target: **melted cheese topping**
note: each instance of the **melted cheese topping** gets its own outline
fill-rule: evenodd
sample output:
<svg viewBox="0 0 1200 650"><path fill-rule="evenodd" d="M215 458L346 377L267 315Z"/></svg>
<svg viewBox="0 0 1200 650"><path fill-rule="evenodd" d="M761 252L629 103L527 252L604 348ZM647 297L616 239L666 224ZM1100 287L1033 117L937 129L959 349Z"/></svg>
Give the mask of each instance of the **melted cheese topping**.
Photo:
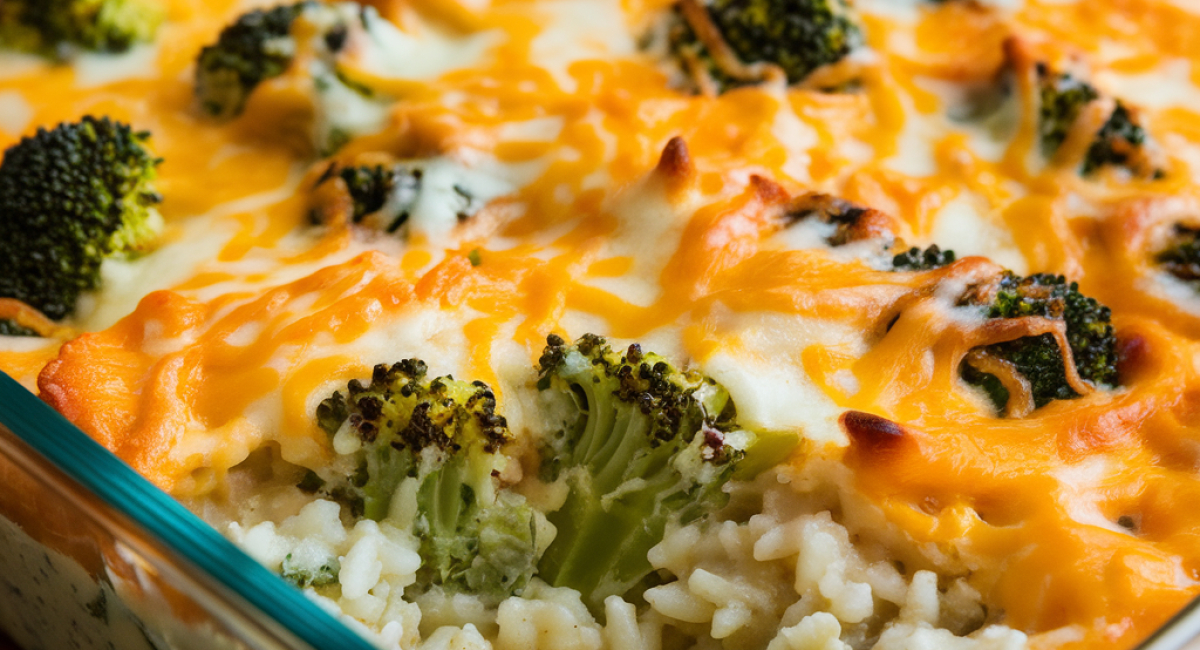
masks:
<svg viewBox="0 0 1200 650"><path fill-rule="evenodd" d="M810 454L843 460L855 477L849 487L909 543L962 568L1005 624L1067 647L1131 647L1200 591L1200 383L1200 299L1155 272L1148 251L1167 223L1196 211L1199 167L1200 16L1184 7L1150 0L1115 2L862 2L867 42L862 90L840 94L750 86L710 98L678 92L659 63L637 51L637 30L670 4L667 0L424 0L371 2L396 24L395 60L358 62L394 98L383 133L353 141L342 155L381 150L401 159L435 156L496 181L487 229L417 232L408 241L307 224L313 157L297 140L296 99L282 86L265 84L239 119L223 126L202 118L192 104L191 61L245 3L174 0L157 45L117 58L87 57L68 67L6 54L0 62L0 147L42 126L102 113L154 132L168 230L157 253L104 268L105 290L85 300L66 344L0 338L0 368L32 386L39 372L41 396L158 485L181 497L218 489L226 472L266 444L295 465L319 467L333 452L311 416L319 400L375 365L416 355L435 371L491 383L517 432L537 421L532 369L547 334L593 331L686 361L727 385L746 425L802 434ZM929 298L887 326L913 299L992 267L980 259L928 274L880 272L878 246L831 250L812 223L781 232L773 216L789 196L824 191L890 214L899 238L982 256L1020 272L1063 272L1111 308L1122 351L1121 388L1048 405L1025 419L998 419L956 376L963 345L945 296ZM1086 180L1036 160L1036 118L1017 100L989 124L960 118L968 87L995 78L1012 34L1085 58L1098 85L1141 107L1172 172L1162 181ZM849 444L837 418L848 409L878 414L903 425L903 444L883 454Z"/></svg>

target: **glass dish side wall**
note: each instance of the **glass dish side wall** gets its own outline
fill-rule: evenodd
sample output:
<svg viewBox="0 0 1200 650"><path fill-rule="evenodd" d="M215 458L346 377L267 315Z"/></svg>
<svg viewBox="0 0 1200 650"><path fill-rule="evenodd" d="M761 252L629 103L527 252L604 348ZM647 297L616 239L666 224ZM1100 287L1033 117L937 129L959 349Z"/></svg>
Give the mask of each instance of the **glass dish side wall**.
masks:
<svg viewBox="0 0 1200 650"><path fill-rule="evenodd" d="M90 649L173 650L229 649L248 650L310 650L328 648L364 650L372 646L219 535L4 374L0 375L0 628L26 650L70 648Z"/></svg>
<svg viewBox="0 0 1200 650"><path fill-rule="evenodd" d="M6 427L0 427L0 483L6 487L0 495L0 627L25 649L56 648L152 650L218 648L254 650L294 650L308 646L286 642L264 629L264 625L193 579L183 567L177 566L153 549L154 545L123 523L117 515L34 456Z"/></svg>

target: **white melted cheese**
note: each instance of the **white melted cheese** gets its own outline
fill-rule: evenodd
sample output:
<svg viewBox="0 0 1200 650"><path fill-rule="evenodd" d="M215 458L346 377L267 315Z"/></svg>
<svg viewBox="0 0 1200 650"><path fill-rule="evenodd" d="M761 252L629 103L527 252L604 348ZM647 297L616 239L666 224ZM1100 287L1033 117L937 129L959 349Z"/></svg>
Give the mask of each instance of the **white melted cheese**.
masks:
<svg viewBox="0 0 1200 650"><path fill-rule="evenodd" d="M728 314L723 320L721 332L726 343L718 345L717 351L700 363L700 369L723 385L729 392L737 407L739 424L750 430L784 432L797 431L804 437L819 444L832 443L840 446L848 443L837 421L843 410L808 377L799 356L808 346L834 344L866 349L859 334L839 323L815 319L769 313Z"/></svg>
<svg viewBox="0 0 1200 650"><path fill-rule="evenodd" d="M158 61L160 48L155 44L142 44L135 46L126 52L118 54L83 52L76 56L72 63L75 73L75 82L78 87L87 88L98 87L129 79L150 79L159 76Z"/></svg>
<svg viewBox="0 0 1200 650"><path fill-rule="evenodd" d="M393 197L391 201L401 201L411 205L408 227L413 234L422 236L433 242L448 243L446 239L459 222L459 214L473 214L489 201L517 189L512 184L479 170L468 168L448 158L437 158L424 163L420 190L415 197Z"/></svg>
<svg viewBox="0 0 1200 650"><path fill-rule="evenodd" d="M965 190L957 197L946 203L937 214L930 236L931 242L938 244L941 248L953 250L958 258L976 255L990 258L997 263L1022 275L1028 272L1028 264L1013 239L1010 231L993 222L981 213L981 206L986 205L985 201Z"/></svg>
<svg viewBox="0 0 1200 650"><path fill-rule="evenodd" d="M34 116L33 108L21 93L14 91L2 91L0 95L0 131L14 135L21 134L25 132Z"/></svg>
<svg viewBox="0 0 1200 650"><path fill-rule="evenodd" d="M1115 96L1124 98L1136 105L1149 108L1160 108L1179 107L1194 108L1200 104L1200 90L1193 81L1192 65L1189 61L1178 59L1168 61L1154 70L1136 74L1121 73L1113 70L1105 70L1098 72L1095 76L1096 83L1112 92Z"/></svg>
<svg viewBox="0 0 1200 650"><path fill-rule="evenodd" d="M541 34L533 41L531 59L552 74L562 89L572 91L578 86L569 73L570 66L578 61L630 56L636 53L637 47L618 0L564 0L559 2L537 2L531 10L540 16L543 27Z"/></svg>
<svg viewBox="0 0 1200 650"><path fill-rule="evenodd" d="M603 253L604 257L628 257L633 261L628 272L618 277L590 277L583 279L584 283L605 290L626 301L639 306L649 306L659 299L662 290L657 280L670 257L662 252L676 250L680 244L681 236L689 218L699 205L698 197L692 192L674 202L666 195L664 186L657 178L651 177L624 191L611 202L609 212L617 217L619 224L616 231L606 241Z"/></svg>
<svg viewBox="0 0 1200 650"><path fill-rule="evenodd" d="M422 80L433 79L452 71L480 66L485 62L489 50L501 41L501 36L490 31L463 36L450 35L434 26L420 22L416 16L406 23L407 30L402 30L370 11L366 17L370 46L356 52L352 64L362 70L385 78Z"/></svg>

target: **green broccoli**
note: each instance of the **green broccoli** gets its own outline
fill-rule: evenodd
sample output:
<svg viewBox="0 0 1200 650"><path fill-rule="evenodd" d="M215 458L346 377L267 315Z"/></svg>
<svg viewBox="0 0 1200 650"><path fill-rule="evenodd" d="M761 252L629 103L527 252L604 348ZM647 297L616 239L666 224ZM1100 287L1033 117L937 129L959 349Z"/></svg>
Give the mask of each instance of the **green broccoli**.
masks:
<svg viewBox="0 0 1200 650"><path fill-rule="evenodd" d="M1042 152L1048 158L1054 155L1062 144L1086 105L1100 98L1100 94L1093 86L1066 73L1054 73L1046 65L1039 63L1036 68L1040 95L1039 130ZM1152 169L1145 157L1143 149L1147 140L1146 132L1134 114L1118 99L1113 110L1095 136L1087 151L1080 171L1085 177L1108 165L1123 167L1136 175L1157 177L1162 175L1161 170Z"/></svg>
<svg viewBox="0 0 1200 650"><path fill-rule="evenodd" d="M352 380L344 397L339 391L319 405L316 416L321 427L333 437L336 449L348 439L356 449L347 458L357 469L347 477L325 476L323 484L306 477L304 483L350 504L351 513L408 527L420 541L421 566L416 587L424 590L437 586L448 592L478 594L494 604L509 595L520 592L534 573L538 553L536 512L519 496L501 487L499 478L509 460L502 452L513 441L504 417L496 413L494 395L483 382L467 383L448 376L429 380L425 363L411 358L391 366L376 365L370 385Z"/></svg>
<svg viewBox="0 0 1200 650"><path fill-rule="evenodd" d="M160 161L144 145L150 135L109 119L86 116L78 123L64 123L51 130L40 129L7 151L0 166L0 206L6 218L0 220L0 296L21 300L53 319L62 319L73 312L80 293L99 287L101 263L107 258L135 253L146 247L155 237L162 221L155 207L163 199L153 186Z"/></svg>
<svg viewBox="0 0 1200 650"><path fill-rule="evenodd" d="M317 181L315 189L320 190L329 184L340 181L344 186L338 186L339 190L349 194L351 208L350 221L355 224L371 223L386 233L395 233L407 223L421 191L424 171L420 166L399 164L387 165L339 166L335 163L329 166L326 171ZM333 215L326 214L320 205L312 210L311 216L314 223L323 223L331 220Z"/></svg>
<svg viewBox="0 0 1200 650"><path fill-rule="evenodd" d="M846 0L711 0L706 7L709 18L732 52L744 64L763 62L774 63L782 69L791 84L799 83L817 68L840 61L862 42L862 35L857 19ZM734 78L721 67L699 38L688 20L681 17L671 34L671 49L691 68L699 65L722 90L746 84L746 80ZM676 14L683 14L677 6Z"/></svg>
<svg viewBox="0 0 1200 650"><path fill-rule="evenodd" d="M1006 270L996 281L970 286L959 303L985 308L985 315L992 319L1015 318L1033 316L1065 321L1066 336L1079 377L1098 385L1117 386L1115 339L1109 308L1080 293L1076 282L1068 284L1063 276L1036 274L1023 278ZM1035 407L1041 407L1056 399L1073 399L1080 395L1068 384L1062 352L1054 336L1048 333L984 346L981 350L998 359L1008 362L1029 382ZM1004 412L1010 395L998 377L980 370L966 360L960 369L964 381L984 389L998 411Z"/></svg>
<svg viewBox="0 0 1200 650"><path fill-rule="evenodd" d="M196 62L195 92L202 110L216 118L231 119L242 113L251 94L264 81L284 75L293 64L298 51L306 47L312 48L316 58L305 74L313 80L314 142L321 153L327 155L337 150L355 136L379 130L386 116L387 103L379 99L371 88L350 79L339 66L337 59L351 39L358 39L367 47L386 35L386 26L373 9L350 2L326 4L310 0L246 13L222 31L215 43L203 48ZM299 33L317 35L311 43L296 42Z"/></svg>
<svg viewBox="0 0 1200 650"><path fill-rule="evenodd" d="M289 553L282 562L281 575L286 581L300 588L309 587L321 587L337 582L340 570L340 563L337 557L323 555L314 557L310 557L306 554Z"/></svg>
<svg viewBox="0 0 1200 650"><path fill-rule="evenodd" d="M1146 140L1146 130L1135 121L1133 116L1123 103L1117 101L1115 108L1097 134L1085 155L1082 172L1086 176L1106 165L1129 168L1133 165L1138 149L1144 145ZM1162 172L1155 172L1156 177Z"/></svg>
<svg viewBox="0 0 1200 650"><path fill-rule="evenodd" d="M291 64L295 53L295 45L290 32L294 21L304 10L316 7L316 2L308 1L290 5L278 6L268 10L254 10L244 14L221 32L216 43L203 48L196 64L196 92L204 109L211 115L227 118L241 113L250 94L262 81L282 75Z"/></svg>
<svg viewBox="0 0 1200 650"><path fill-rule="evenodd" d="M953 250L942 250L937 244L933 244L923 251L917 247L913 247L908 250L895 255L892 260L893 269L899 271L924 271L939 268L954 263L956 256Z"/></svg>
<svg viewBox="0 0 1200 650"><path fill-rule="evenodd" d="M1037 70L1040 97L1039 120L1039 133L1043 154L1048 157L1052 156L1063 143L1085 105L1099 98L1099 93L1093 86L1066 73L1053 73L1045 64L1038 63Z"/></svg>
<svg viewBox="0 0 1200 650"><path fill-rule="evenodd" d="M0 4L0 46L64 59L76 48L100 52L117 53L126 51L139 42L151 42L163 18L163 11L156 3L145 0L7 0Z"/></svg>
<svg viewBox="0 0 1200 650"><path fill-rule="evenodd" d="M444 186L431 186L426 177L427 161L406 161L387 164L344 166L332 162L314 186L314 204L310 212L311 221L317 224L337 222L343 220L391 234L405 232L405 227L423 205L428 213L441 217L448 222L461 223L471 218L485 204L466 186L470 179L462 179ZM348 204L351 211L347 214L342 214ZM431 203L428 197L436 197Z"/></svg>
<svg viewBox="0 0 1200 650"><path fill-rule="evenodd" d="M37 337L41 335L38 332L30 328L22 326L14 320L10 319L0 319L0 336L29 337Z"/></svg>
<svg viewBox="0 0 1200 650"><path fill-rule="evenodd" d="M661 540L667 524L692 522L721 507L729 498L722 488L734 475L744 457L746 434L733 427L734 408L726 390L708 378L677 370L660 357L632 344L624 355L613 352L602 337L587 334L571 345L552 334L540 359L538 387L547 402L546 412L559 421L544 442L541 478L546 481L564 481L570 490L564 506L547 516L558 532L538 564L539 576L552 585L576 588L592 612L602 616L604 599L611 595L639 595L652 575L647 551Z"/></svg>
<svg viewBox="0 0 1200 650"><path fill-rule="evenodd" d="M1155 255L1155 261L1161 265L1166 271L1181 280L1189 283L1196 287L1200 287L1200 228L1191 227L1178 222L1174 227L1173 235L1166 247Z"/></svg>

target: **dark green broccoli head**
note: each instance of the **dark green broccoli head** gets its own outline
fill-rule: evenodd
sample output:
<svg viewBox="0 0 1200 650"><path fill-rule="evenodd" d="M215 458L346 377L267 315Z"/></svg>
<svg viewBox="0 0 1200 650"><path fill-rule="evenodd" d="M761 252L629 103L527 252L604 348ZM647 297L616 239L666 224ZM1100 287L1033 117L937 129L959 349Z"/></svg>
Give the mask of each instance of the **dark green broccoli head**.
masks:
<svg viewBox="0 0 1200 650"><path fill-rule="evenodd" d="M217 117L230 118L241 113L250 94L262 81L282 75L291 64L296 51L296 45L291 35L292 24L301 13L316 4L310 0L293 4L278 6L268 10L254 10L244 14L222 31L216 43L202 49L196 64L196 93L204 110Z"/></svg>
<svg viewBox="0 0 1200 650"><path fill-rule="evenodd" d="M324 186L340 181L345 187L338 187L338 193L344 192L348 194L352 208L350 216L351 223L362 224L365 220L387 233L395 233L406 224L422 188L423 169L418 166L400 164L384 165L340 166L332 163L316 184L317 196L323 196L320 192ZM334 217L343 218L347 215L328 215L322 205L318 205L312 210L313 222L324 223ZM333 201L335 205L343 202Z"/></svg>
<svg viewBox="0 0 1200 650"><path fill-rule="evenodd" d="M624 355L612 351L603 338L587 334L571 345L552 334L539 362L539 386L551 417L562 419L543 443L542 479L565 481L570 491L564 506L548 516L558 531L539 564L539 575L550 584L578 589L590 610L602 616L604 599L611 595L639 594L652 570L646 553L661 540L668 522L692 522L721 507L729 498L722 489L746 453L733 424L734 409L724 388L698 374L679 371L665 360L632 344Z"/></svg>
<svg viewBox="0 0 1200 650"><path fill-rule="evenodd" d="M1173 235L1165 248L1156 254L1155 259L1167 272L1184 281L1195 285L1200 285L1200 229L1177 223L1174 227Z"/></svg>
<svg viewBox="0 0 1200 650"><path fill-rule="evenodd" d="M451 183L445 186L428 187L426 169L429 161L405 161L396 163L349 166L331 164L314 185L310 217L314 224L332 224L348 222L390 234L405 234L407 225L420 204L460 223L467 221L486 204L461 183ZM433 201L428 200L430 195L437 198Z"/></svg>
<svg viewBox="0 0 1200 650"><path fill-rule="evenodd" d="M1134 159L1138 154L1138 150L1145 144L1146 136L1144 128L1134 121L1133 117L1125 105L1118 101L1113 111L1100 130L1086 153L1082 169L1084 175L1091 174L1106 165L1129 167L1134 164Z"/></svg>
<svg viewBox="0 0 1200 650"><path fill-rule="evenodd" d="M0 167L0 204L5 218L0 221L0 297L16 298L57 320L72 313L79 294L99 286L101 261L115 255L131 253L145 247L156 234L160 218L155 207L162 199L153 185L159 160L144 147L149 135L108 119L88 116L76 123L64 123L51 130L41 129L8 150Z"/></svg>
<svg viewBox="0 0 1200 650"><path fill-rule="evenodd" d="M352 2L328 3L306 0L297 3L248 12L222 31L216 43L204 48L197 59L195 93L202 110L217 118L230 119L242 114L251 95L263 81L285 75L294 64L298 53L308 52L303 70L298 69L294 79L312 83L307 90L312 101L313 145L321 156L329 156L357 136L378 131L386 123L390 102L365 84L355 80L343 69L340 60L352 40L369 49L382 47L395 31L371 7Z"/></svg>
<svg viewBox="0 0 1200 650"><path fill-rule="evenodd" d="M1040 94L1039 131L1043 153L1048 157L1052 156L1066 139L1067 135L1085 106L1101 96L1093 86L1066 73L1055 73L1040 62L1037 67L1037 74Z"/></svg>
<svg viewBox="0 0 1200 650"><path fill-rule="evenodd" d="M336 393L317 408L317 422L331 435L355 441L354 459L360 469L349 477L322 477L323 483L307 477L304 483L338 499L348 500L368 518L407 524L421 543L422 566L418 574L418 587L481 595L494 603L513 593L519 593L533 573L537 558L535 513L522 498L499 488L498 479L509 459L500 452L513 441L504 417L496 413L495 395L481 382L467 383L448 376L429 380L425 363L411 358L391 366L377 365L369 386L355 380L349 383L347 395ZM407 516L412 522L397 522Z"/></svg>
<svg viewBox="0 0 1200 650"><path fill-rule="evenodd" d="M163 11L156 3L145 0L7 0L0 4L0 46L62 58L75 48L110 53L125 52L136 43L152 41L163 18Z"/></svg>
<svg viewBox="0 0 1200 650"><path fill-rule="evenodd" d="M36 337L41 335L37 331L23 326L11 319L0 319L0 336Z"/></svg>
<svg viewBox="0 0 1200 650"><path fill-rule="evenodd" d="M789 83L799 83L819 67L838 62L862 42L861 29L849 5L843 0L713 0L707 4L708 16L736 57L744 64L767 62L776 64L783 70ZM747 81L734 78L725 72L697 37L696 32L685 19L672 33L672 48L690 67L697 63L703 66L721 89L744 85Z"/></svg>
<svg viewBox="0 0 1200 650"><path fill-rule="evenodd" d="M1083 379L1102 386L1115 386L1117 382L1115 337L1109 308L1080 293L1076 282L1068 284L1062 276L1036 274L1023 278L1006 270L995 285L976 285L969 288L962 303L984 306L987 318L1016 318L1033 316L1065 321L1067 338L1077 371ZM1062 352L1053 334L1041 334L986 346L982 349L991 356L1009 362L1029 382L1035 407L1040 407L1056 399L1071 399L1080 396L1068 383ZM961 369L964 380L985 389L998 411L1004 412L1010 394L996 376L982 371L965 361Z"/></svg>
<svg viewBox="0 0 1200 650"><path fill-rule="evenodd" d="M923 251L917 247L913 247L906 251L895 255L892 260L893 269L899 271L926 271L946 266L954 262L956 258L954 251L950 250L942 250L937 244L933 244Z"/></svg>
<svg viewBox="0 0 1200 650"><path fill-rule="evenodd" d="M282 562L281 569L281 576L288 582L300 588L311 587L321 587L337 583L340 571L340 562L336 556L323 555L315 557L308 557L306 553L298 556L294 553L289 553Z"/></svg>
<svg viewBox="0 0 1200 650"><path fill-rule="evenodd" d="M1118 100L1108 118L1097 132L1086 153L1080 171L1085 176L1095 173L1105 166L1124 167L1137 176L1160 177L1163 171L1154 168L1146 157L1144 148L1147 142L1147 133L1131 110ZM1087 104L1100 98L1100 94L1093 86L1066 73L1055 73L1039 62L1037 72L1040 96L1039 131L1043 155L1052 157L1063 143Z"/></svg>

